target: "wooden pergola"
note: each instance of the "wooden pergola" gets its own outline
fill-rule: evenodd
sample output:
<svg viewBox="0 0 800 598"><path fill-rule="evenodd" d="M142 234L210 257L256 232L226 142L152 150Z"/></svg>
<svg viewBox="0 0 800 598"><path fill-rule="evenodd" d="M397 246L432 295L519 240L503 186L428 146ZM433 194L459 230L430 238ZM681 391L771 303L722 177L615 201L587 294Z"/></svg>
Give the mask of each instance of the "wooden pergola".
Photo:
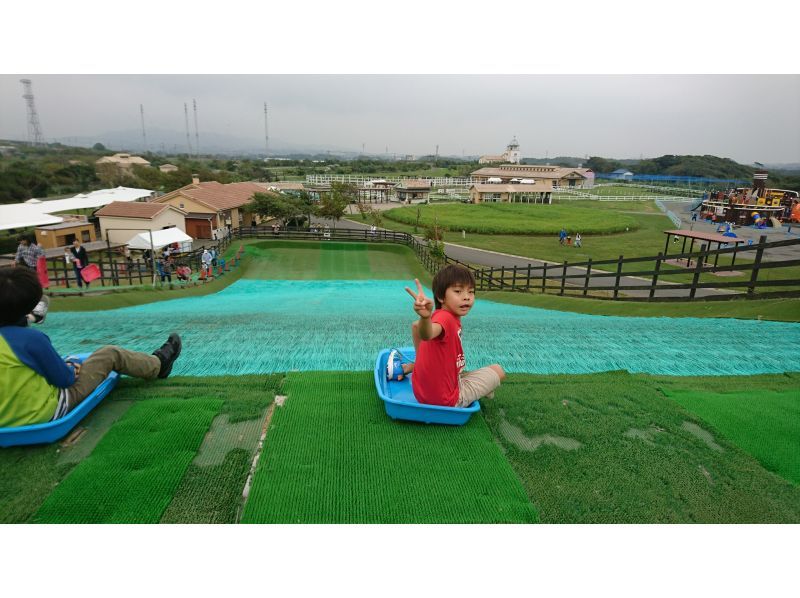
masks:
<svg viewBox="0 0 800 598"><path fill-rule="evenodd" d="M731 237L716 233L710 233L687 230L669 230L663 232L666 236L666 240L664 252L664 257L667 257L668 250L670 243L670 236L682 237L683 239L681 254L686 253L685 248L687 239L691 239L689 253L693 252L693 246L695 241L706 241L709 243L717 243L717 249L720 249L722 244L733 244L736 248L741 243L745 243L746 241L737 237ZM736 250L732 254L732 258L731 267L735 262ZM719 254L715 254L714 266L717 266ZM687 267L691 266L691 260L687 257Z"/></svg>

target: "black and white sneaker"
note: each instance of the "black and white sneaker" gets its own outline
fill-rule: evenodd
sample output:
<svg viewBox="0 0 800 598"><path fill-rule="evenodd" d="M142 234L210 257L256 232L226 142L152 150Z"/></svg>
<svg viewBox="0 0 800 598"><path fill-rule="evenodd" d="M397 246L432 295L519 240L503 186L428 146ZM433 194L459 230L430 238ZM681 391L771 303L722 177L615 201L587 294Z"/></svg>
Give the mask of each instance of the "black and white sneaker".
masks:
<svg viewBox="0 0 800 598"><path fill-rule="evenodd" d="M44 321L48 312L50 299L47 295L43 295L41 299L33 309L31 313L32 318L33 318L32 322L36 324L42 324Z"/></svg>
<svg viewBox="0 0 800 598"><path fill-rule="evenodd" d="M157 356L161 362L161 367L157 378L165 378L169 376L171 372L173 364L180 354L182 345L180 336L176 333L172 333L164 344L152 354Z"/></svg>

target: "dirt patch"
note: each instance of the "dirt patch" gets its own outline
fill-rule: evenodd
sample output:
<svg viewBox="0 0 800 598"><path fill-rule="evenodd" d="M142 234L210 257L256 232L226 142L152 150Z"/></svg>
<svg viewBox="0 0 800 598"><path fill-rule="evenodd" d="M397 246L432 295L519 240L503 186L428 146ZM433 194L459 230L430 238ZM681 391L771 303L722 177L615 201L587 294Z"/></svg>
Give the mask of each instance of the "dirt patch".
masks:
<svg viewBox="0 0 800 598"><path fill-rule="evenodd" d="M578 450L583 444L575 439L547 434L529 437L519 428L510 423L505 420L501 420L500 425L500 433L505 439L518 448L527 451L534 451L543 445L552 445L565 450Z"/></svg>
<svg viewBox="0 0 800 598"><path fill-rule="evenodd" d="M625 437L638 439L650 445L654 445L655 444L653 440L657 434L664 432L662 428L651 426L650 428L646 429L631 428L623 434Z"/></svg>
<svg viewBox="0 0 800 598"><path fill-rule="evenodd" d="M721 453L724 449L714 441L713 435L696 424L691 422L685 421L682 425L682 429L704 442L708 447Z"/></svg>

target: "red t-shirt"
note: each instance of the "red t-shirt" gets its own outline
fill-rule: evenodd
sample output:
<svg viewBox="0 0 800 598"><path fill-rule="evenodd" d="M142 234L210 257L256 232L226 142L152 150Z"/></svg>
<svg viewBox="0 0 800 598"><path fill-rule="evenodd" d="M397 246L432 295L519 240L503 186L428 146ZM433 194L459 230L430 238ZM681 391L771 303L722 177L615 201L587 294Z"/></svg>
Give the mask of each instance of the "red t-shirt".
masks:
<svg viewBox="0 0 800 598"><path fill-rule="evenodd" d="M455 406L459 398L459 375L465 364L461 340L461 319L445 309L438 309L432 314L431 322L442 325L442 331L438 337L427 341L421 341L416 357L412 378L412 389L419 403L447 406Z"/></svg>

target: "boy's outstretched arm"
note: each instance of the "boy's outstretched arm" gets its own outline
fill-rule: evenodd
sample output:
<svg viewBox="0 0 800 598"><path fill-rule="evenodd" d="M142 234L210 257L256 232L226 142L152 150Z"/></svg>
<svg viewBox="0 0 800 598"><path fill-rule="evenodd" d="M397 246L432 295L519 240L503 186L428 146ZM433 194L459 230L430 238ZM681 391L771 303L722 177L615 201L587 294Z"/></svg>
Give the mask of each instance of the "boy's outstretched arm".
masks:
<svg viewBox="0 0 800 598"><path fill-rule="evenodd" d="M432 299L425 296L423 289L418 279L415 279L417 290L417 294L408 287L404 288L414 299L414 311L420 316L418 328L419 335L422 340L430 340L439 336L443 330L440 324L431 322L431 318L434 307L434 303Z"/></svg>

